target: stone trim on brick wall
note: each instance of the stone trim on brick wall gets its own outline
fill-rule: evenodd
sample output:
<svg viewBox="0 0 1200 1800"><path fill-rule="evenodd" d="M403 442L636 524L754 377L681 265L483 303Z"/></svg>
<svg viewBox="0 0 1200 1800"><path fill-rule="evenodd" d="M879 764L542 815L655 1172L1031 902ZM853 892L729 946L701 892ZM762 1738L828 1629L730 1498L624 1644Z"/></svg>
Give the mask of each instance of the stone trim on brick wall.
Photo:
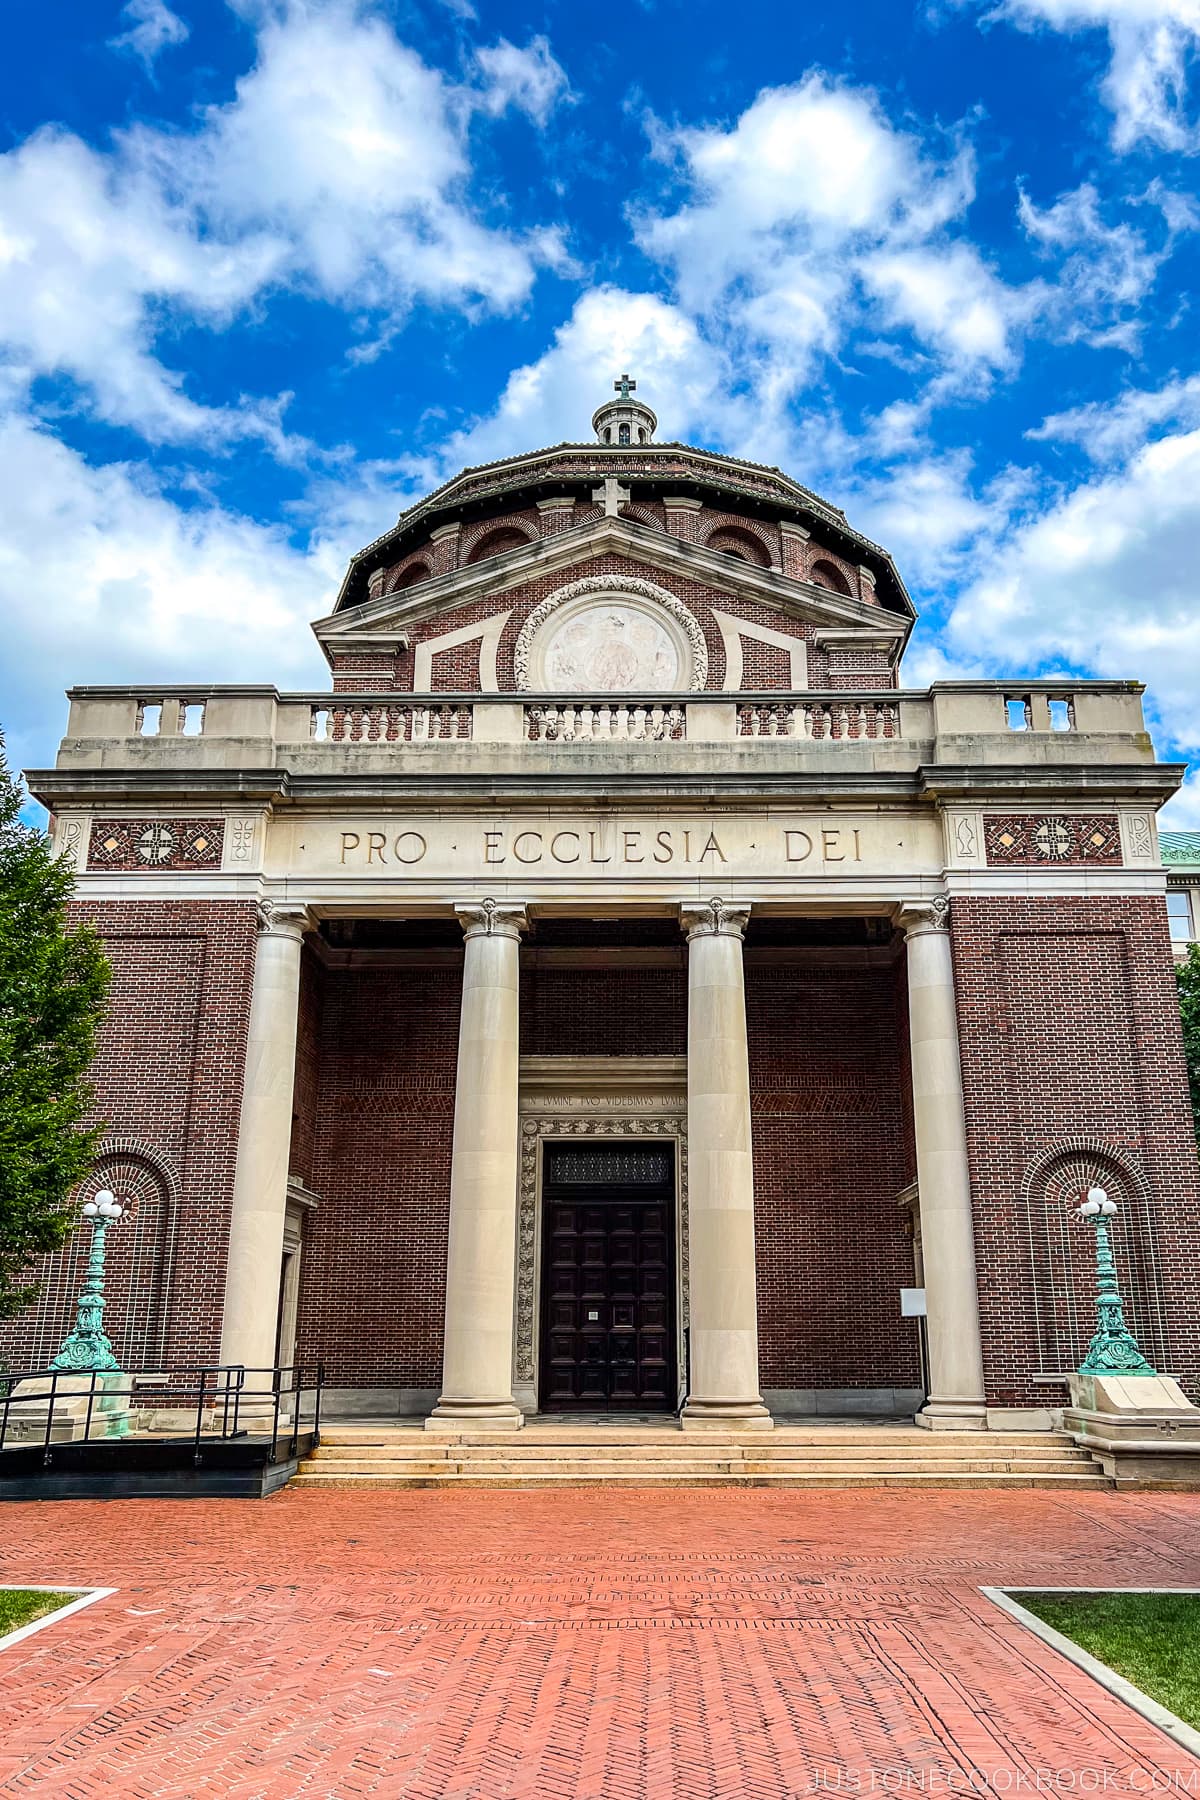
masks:
<svg viewBox="0 0 1200 1800"><path fill-rule="evenodd" d="M543 1142L577 1135L591 1138L672 1137L677 1143L677 1169L678 1330L681 1346L689 1315L689 1263L687 1141L687 1118L677 1101L656 1101L652 1095L623 1095L623 1104L645 1110L620 1112L621 1100L605 1095L603 1113L588 1114L570 1110L586 1103L584 1097L562 1093L553 1104L544 1101L528 1113L522 1108L514 1368L514 1381L527 1388L537 1383L540 1281L541 1169Z"/></svg>

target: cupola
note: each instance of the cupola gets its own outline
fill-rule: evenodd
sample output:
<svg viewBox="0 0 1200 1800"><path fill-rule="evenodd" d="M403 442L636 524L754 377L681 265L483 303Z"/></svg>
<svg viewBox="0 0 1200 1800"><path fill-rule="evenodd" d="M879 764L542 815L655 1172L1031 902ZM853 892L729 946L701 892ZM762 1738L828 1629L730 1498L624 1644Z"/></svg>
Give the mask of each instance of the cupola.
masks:
<svg viewBox="0 0 1200 1800"><path fill-rule="evenodd" d="M658 419L650 407L633 397L638 383L625 373L613 384L617 397L601 405L593 415L592 425L601 444L616 447L634 447L651 444Z"/></svg>

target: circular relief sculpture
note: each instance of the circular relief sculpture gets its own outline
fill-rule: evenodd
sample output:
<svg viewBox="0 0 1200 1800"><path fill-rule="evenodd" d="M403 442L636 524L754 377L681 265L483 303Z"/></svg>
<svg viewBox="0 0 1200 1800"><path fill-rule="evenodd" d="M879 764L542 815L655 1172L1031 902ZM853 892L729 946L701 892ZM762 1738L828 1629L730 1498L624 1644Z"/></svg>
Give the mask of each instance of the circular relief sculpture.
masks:
<svg viewBox="0 0 1200 1800"><path fill-rule="evenodd" d="M545 599L526 619L513 654L517 687L552 693L670 693L703 687L707 674L707 652L697 620L672 594L631 578L616 576L575 582Z"/></svg>

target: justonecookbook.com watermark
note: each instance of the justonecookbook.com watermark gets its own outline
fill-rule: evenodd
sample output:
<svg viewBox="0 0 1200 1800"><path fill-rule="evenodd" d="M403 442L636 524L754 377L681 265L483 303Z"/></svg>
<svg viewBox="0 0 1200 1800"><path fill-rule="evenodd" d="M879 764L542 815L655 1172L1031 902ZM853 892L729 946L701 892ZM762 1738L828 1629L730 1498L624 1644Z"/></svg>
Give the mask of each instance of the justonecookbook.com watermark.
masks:
<svg viewBox="0 0 1200 1800"><path fill-rule="evenodd" d="M1128 1794L1148 1795L1181 1793L1200 1797L1200 1768L1194 1765L1180 1769L1132 1767L1117 1769L1081 1766L1016 1769L1009 1767L967 1770L895 1767L856 1769L833 1766L815 1770L807 1788L794 1790L797 1798L802 1794L885 1795L935 1794L990 1795L1052 1794L1065 1795Z"/></svg>

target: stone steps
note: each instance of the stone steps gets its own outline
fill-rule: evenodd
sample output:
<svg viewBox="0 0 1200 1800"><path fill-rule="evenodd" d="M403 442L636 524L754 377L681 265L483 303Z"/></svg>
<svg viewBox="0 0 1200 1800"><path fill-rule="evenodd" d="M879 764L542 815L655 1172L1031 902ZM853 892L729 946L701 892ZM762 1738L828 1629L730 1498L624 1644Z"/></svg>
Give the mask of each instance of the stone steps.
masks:
<svg viewBox="0 0 1200 1800"><path fill-rule="evenodd" d="M837 1489L876 1487L928 1487L989 1489L1056 1488L1071 1491L1107 1491L1112 1483L1093 1470L1033 1474L1025 1472L978 1473L968 1469L930 1473L913 1471L863 1474L850 1470L836 1472L790 1471L786 1473L712 1472L685 1474L659 1468L652 1474L631 1474L628 1470L594 1467L586 1476L527 1470L513 1475L481 1471L427 1474L393 1473L352 1475L343 1472L327 1473L303 1469L289 1485L304 1488L389 1489L441 1488L528 1489L598 1487L771 1487Z"/></svg>
<svg viewBox="0 0 1200 1800"><path fill-rule="evenodd" d="M988 1449L1020 1448L1074 1450L1073 1442L1066 1434L1049 1432L934 1433L920 1428L803 1428L780 1426L768 1432L683 1432L677 1425L649 1428L587 1427L568 1430L531 1426L517 1432L477 1430L458 1434L426 1432L420 1424L386 1427L322 1426L320 1450L376 1448L389 1454L402 1453L406 1446L423 1456L459 1454L464 1448L553 1451L577 1446L589 1452L598 1446L617 1451L623 1446L640 1453L652 1447L654 1455L674 1449L681 1455L698 1455L708 1447L737 1445L764 1451L773 1446L851 1449L861 1447L885 1449L889 1455L909 1449L926 1454L945 1445L968 1454L985 1444Z"/></svg>
<svg viewBox="0 0 1200 1800"><path fill-rule="evenodd" d="M432 1478L492 1474L503 1476L548 1475L589 1479L597 1474L652 1478L662 1475L784 1475L802 1473L873 1475L961 1473L1038 1475L1094 1472L1090 1459L1067 1463L1050 1457L1042 1459L932 1459L902 1466L884 1459L855 1460L753 1459L720 1457L704 1459L610 1461L606 1459L546 1459L535 1462L521 1459L456 1459L443 1462L322 1459L310 1457L303 1465L303 1473L352 1476L394 1473Z"/></svg>
<svg viewBox="0 0 1200 1800"><path fill-rule="evenodd" d="M385 1487L752 1486L857 1487L862 1486L1065 1487L1073 1491L1105 1488L1109 1485L1092 1457L1061 1433L932 1433L912 1427L783 1427L771 1433L683 1434L677 1426L532 1427L518 1433L479 1431L444 1439L415 1426L331 1426L314 1453L303 1461L292 1485L302 1487Z"/></svg>
<svg viewBox="0 0 1200 1800"><path fill-rule="evenodd" d="M320 1446L311 1460L367 1469L379 1464L423 1465L433 1472L440 1468L498 1462L514 1466L555 1466L568 1462L588 1466L600 1460L606 1464L685 1468L706 1465L715 1460L738 1463L801 1463L829 1461L899 1467L961 1462L1042 1462L1091 1464L1087 1450L1068 1447L1008 1446L985 1443L960 1449L927 1442L922 1447L906 1446L897 1451L882 1446L801 1446L764 1443L720 1444L709 1448L690 1444L663 1446L593 1446L582 1444L552 1446L416 1446L398 1451L385 1446Z"/></svg>

